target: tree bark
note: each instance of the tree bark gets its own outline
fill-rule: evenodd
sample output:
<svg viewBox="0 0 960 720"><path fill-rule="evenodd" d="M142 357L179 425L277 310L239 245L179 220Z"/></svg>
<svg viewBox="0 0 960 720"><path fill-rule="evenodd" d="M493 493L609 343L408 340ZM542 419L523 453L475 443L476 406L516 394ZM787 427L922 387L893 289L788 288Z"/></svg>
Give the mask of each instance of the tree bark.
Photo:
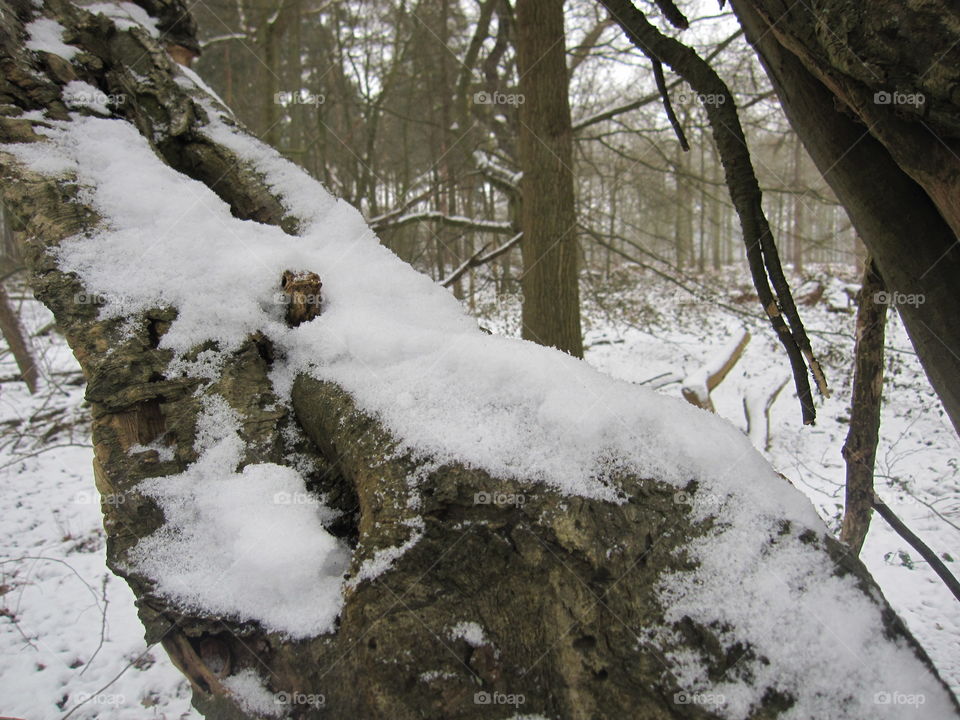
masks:
<svg viewBox="0 0 960 720"><path fill-rule="evenodd" d="M846 500L840 538L859 554L868 531L874 499L874 468L881 416L885 325L887 309L884 284L872 261L869 257L865 263L858 303L854 360L854 372L849 429L842 451L847 466L846 479Z"/></svg>
<svg viewBox="0 0 960 720"><path fill-rule="evenodd" d="M516 44L520 94L524 99L519 108L519 154L522 173L521 188L523 199L521 214L523 270L522 336L526 339L562 350L576 357L583 355L578 282L578 246L572 166L572 132L564 35L563 4L561 0L518 0L516 10Z"/></svg>
<svg viewBox="0 0 960 720"><path fill-rule="evenodd" d="M31 394L36 393L39 385L39 372L32 348L2 282L0 282L0 330L17 364L22 379L27 386Z"/></svg>

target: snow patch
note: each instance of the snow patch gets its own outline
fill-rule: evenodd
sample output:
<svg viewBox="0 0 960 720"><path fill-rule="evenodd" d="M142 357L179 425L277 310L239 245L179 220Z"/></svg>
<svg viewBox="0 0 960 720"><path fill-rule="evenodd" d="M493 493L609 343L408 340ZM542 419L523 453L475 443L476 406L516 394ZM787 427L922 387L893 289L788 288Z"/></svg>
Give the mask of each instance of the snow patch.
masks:
<svg viewBox="0 0 960 720"><path fill-rule="evenodd" d="M203 80L195 71L188 67L183 65L178 65L177 69L180 73L176 79L177 84L188 89L197 88L215 99L223 106L223 111L230 112L226 104L215 91L206 84ZM212 109L207 101L207 109L209 113ZM232 117L232 113L229 117Z"/></svg>
<svg viewBox="0 0 960 720"><path fill-rule="evenodd" d="M139 454L151 452L157 453L158 459L162 462L168 462L174 460L175 456L174 448L163 444L159 441L155 441L146 445L137 443L131 446L128 450L128 454Z"/></svg>
<svg viewBox="0 0 960 720"><path fill-rule="evenodd" d="M245 446L238 434L239 420L224 400L210 399L199 420L197 446L201 456L183 474L146 480L139 489L159 501L167 522L156 532L140 541L130 554L138 569L157 581L159 591L187 607L260 622L265 628L295 637L307 637L331 631L342 604L342 578L349 560L349 550L322 526L321 515L313 504L284 502L285 497L307 494L303 479L291 468L269 463L249 464L236 473Z"/></svg>
<svg viewBox="0 0 960 720"><path fill-rule="evenodd" d="M277 695L268 690L259 674L252 669L247 668L223 680L223 684L231 691L233 698L242 709L249 713L269 717L281 717L285 712L284 704L277 702Z"/></svg>
<svg viewBox="0 0 960 720"><path fill-rule="evenodd" d="M456 624L450 630L448 635L452 640L463 639L471 646L476 648L489 643L481 626L475 622L469 622L465 621Z"/></svg>
<svg viewBox="0 0 960 720"><path fill-rule="evenodd" d="M27 48L33 51L41 51L56 55L68 61L72 60L79 51L77 47L63 43L63 35L65 28L58 22L49 18L43 17L32 21L24 26L29 38L25 44Z"/></svg>
<svg viewBox="0 0 960 720"><path fill-rule="evenodd" d="M142 8L131 2L123 2L115 3L104 2L87 5L83 8L94 14L102 14L111 19L119 31L128 30L135 28L145 29L153 38L160 38L160 33L157 27L157 20L152 17Z"/></svg>
<svg viewBox="0 0 960 720"><path fill-rule="evenodd" d="M65 104L71 108L85 108L104 116L108 116L112 113L108 105L112 104L113 98L86 82L78 80L72 80L64 87L62 93Z"/></svg>
<svg viewBox="0 0 960 720"><path fill-rule="evenodd" d="M878 606L848 578L835 577L832 565L819 558L799 538L802 528L776 539L750 529L751 509L742 507L728 507L722 518L732 527L689 543L684 551L700 565L692 572L678 572L664 578L659 589L668 622L679 622L687 618L704 626L736 628L735 632L721 631L719 637L724 650L734 654L744 639L749 639L752 652L773 662L745 661L732 668L721 682L710 681L704 661L688 651L672 652L671 632L653 639L671 661L671 670L687 694L713 698L712 709L733 720L745 719L760 705L766 688L773 688L796 699L796 704L781 716L786 720L826 717L895 719L904 717L904 705L882 700L897 693L924 698L919 706L910 706L911 718L953 718L955 711L941 685L902 642L893 643L883 635Z"/></svg>

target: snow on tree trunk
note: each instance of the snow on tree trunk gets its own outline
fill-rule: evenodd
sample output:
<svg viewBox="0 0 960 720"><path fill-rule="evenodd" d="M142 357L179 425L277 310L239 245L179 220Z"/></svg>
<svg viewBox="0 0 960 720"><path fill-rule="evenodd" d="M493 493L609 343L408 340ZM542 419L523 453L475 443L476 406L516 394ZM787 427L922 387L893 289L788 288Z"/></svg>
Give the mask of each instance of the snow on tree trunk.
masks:
<svg viewBox="0 0 960 720"><path fill-rule="evenodd" d="M807 500L777 475L740 432L720 419L637 386L611 380L560 351L481 333L448 293L383 249L358 213L244 131L194 74L172 62L150 20L127 4L107 18L58 0L43 5L0 3L0 62L4 64L0 159L5 202L26 220L35 293L52 309L86 374L93 417L95 482L102 495L110 567L133 588L149 642L160 642L193 684L195 705L209 718L310 717L365 718L490 718L898 717L902 707L882 701L896 692L922 698L917 717L955 717L957 703L858 560L831 538Z"/></svg>

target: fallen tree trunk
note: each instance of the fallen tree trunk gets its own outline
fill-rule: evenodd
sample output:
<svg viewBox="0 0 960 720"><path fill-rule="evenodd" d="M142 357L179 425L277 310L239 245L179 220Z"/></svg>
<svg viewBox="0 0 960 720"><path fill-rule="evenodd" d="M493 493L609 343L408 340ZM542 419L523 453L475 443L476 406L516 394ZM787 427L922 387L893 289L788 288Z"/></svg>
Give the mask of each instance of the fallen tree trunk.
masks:
<svg viewBox="0 0 960 720"><path fill-rule="evenodd" d="M830 537L806 500L773 472L736 429L677 400L604 378L560 352L481 334L443 291L381 249L355 212L244 132L191 74L177 68L147 26L116 22L63 1L48 0L41 14L60 25L58 44L32 3L0 3L0 62L4 67L0 129L4 201L26 220L34 291L52 310L83 368L93 415L95 481L102 495L109 566L133 588L149 643L160 642L194 686L194 705L208 717L481 718L527 715L556 718L826 717L894 717L898 708L875 704L878 692L920 693L932 718L957 715L956 701L860 563ZM123 99L105 110L95 94Z"/></svg>

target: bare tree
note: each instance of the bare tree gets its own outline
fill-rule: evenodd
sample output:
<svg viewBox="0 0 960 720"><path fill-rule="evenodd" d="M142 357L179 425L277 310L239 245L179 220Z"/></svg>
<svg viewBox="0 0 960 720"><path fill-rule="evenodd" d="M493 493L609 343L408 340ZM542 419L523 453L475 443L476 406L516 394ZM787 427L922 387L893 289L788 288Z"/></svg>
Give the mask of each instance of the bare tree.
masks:
<svg viewBox="0 0 960 720"><path fill-rule="evenodd" d="M555 347L577 357L583 356L578 283L578 237L573 185L571 118L568 97L568 71L566 61L562 0L520 0L517 4L517 60L520 91L524 99L519 112L519 140L522 198L521 227L523 231L523 337L539 343Z"/></svg>

